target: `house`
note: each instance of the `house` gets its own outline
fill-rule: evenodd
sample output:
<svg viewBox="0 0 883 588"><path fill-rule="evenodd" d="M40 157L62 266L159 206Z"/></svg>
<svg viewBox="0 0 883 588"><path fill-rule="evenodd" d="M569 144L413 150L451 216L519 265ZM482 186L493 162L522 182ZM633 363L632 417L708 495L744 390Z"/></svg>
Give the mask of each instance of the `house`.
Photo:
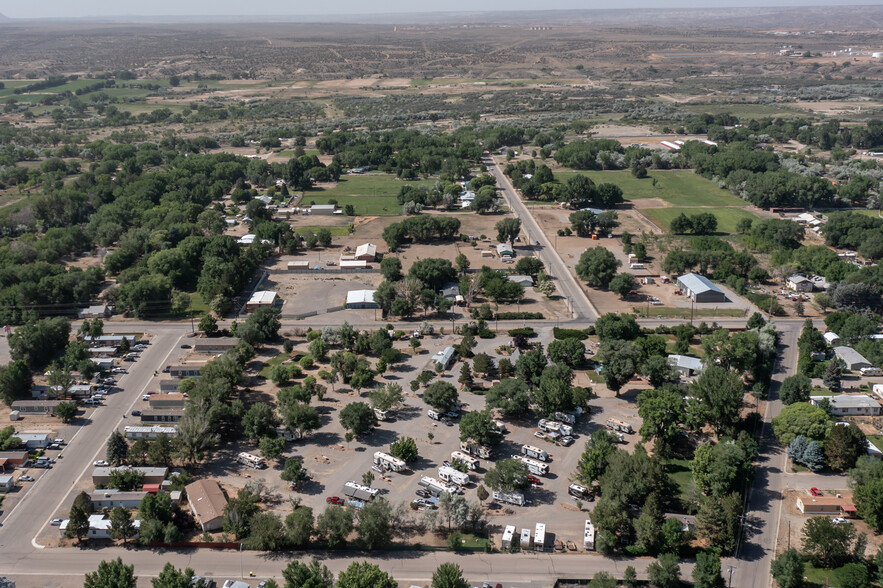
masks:
<svg viewBox="0 0 883 588"><path fill-rule="evenodd" d="M124 434L127 439L134 440L141 439L150 440L154 440L162 436L169 438L176 438L178 433L176 426L150 425L152 426L128 426L124 427Z"/></svg>
<svg viewBox="0 0 883 588"><path fill-rule="evenodd" d="M112 307L108 305L93 305L79 311L78 316L81 319L110 318L112 314Z"/></svg>
<svg viewBox="0 0 883 588"><path fill-rule="evenodd" d="M90 539L110 539L111 520L103 514L93 514L89 516L89 530L87 536ZM70 522L69 520L63 520L60 526L59 530L62 536L65 536L67 528ZM135 531L136 538L140 529L141 521L136 519L132 521Z"/></svg>
<svg viewBox="0 0 883 588"><path fill-rule="evenodd" d="M298 260L294 261L287 262L287 270L304 269L309 269L310 265L310 262L306 260Z"/></svg>
<svg viewBox="0 0 883 588"><path fill-rule="evenodd" d="M822 276L813 275L808 277L813 283L814 289L822 291L827 291L830 287L830 283Z"/></svg>
<svg viewBox="0 0 883 588"><path fill-rule="evenodd" d="M829 397L827 397L831 407L831 413L836 416L876 416L881 414L881 406L876 400L867 395L860 394L856 395L849 395L845 394ZM810 401L814 404L818 404L822 397L813 397Z"/></svg>
<svg viewBox="0 0 883 588"><path fill-rule="evenodd" d="M27 450L13 450L11 451L4 451L0 452L0 467L2 467L3 471L17 467L26 467L29 462L29 455Z"/></svg>
<svg viewBox="0 0 883 588"><path fill-rule="evenodd" d="M112 358L89 358L96 366L99 370L104 371L108 371L114 367L114 362Z"/></svg>
<svg viewBox="0 0 883 588"><path fill-rule="evenodd" d="M227 499L219 484L212 480L199 480L184 487L191 512L201 527L203 531L212 531L220 529L222 525L224 509L227 503Z"/></svg>
<svg viewBox="0 0 883 588"><path fill-rule="evenodd" d="M256 234L246 234L237 239L237 244L241 245L246 246L253 244L256 239Z"/></svg>
<svg viewBox="0 0 883 588"><path fill-rule="evenodd" d="M786 280L786 284L788 288L797 292L811 292L814 287L813 283L810 279L798 274L790 275Z"/></svg>
<svg viewBox="0 0 883 588"><path fill-rule="evenodd" d="M441 290L439 290L439 295L449 300L454 301L460 294L459 284L455 282L451 282L444 284Z"/></svg>
<svg viewBox="0 0 883 588"><path fill-rule="evenodd" d="M809 515L818 514L828 515L833 514L848 516L853 516L856 510L854 505L847 500L842 498L827 496L798 496L796 500L796 506L801 513Z"/></svg>
<svg viewBox="0 0 883 588"><path fill-rule="evenodd" d="M54 415L57 407L63 401L57 400L31 400L29 401L14 401L11 405L11 409L19 411L22 414L39 414Z"/></svg>
<svg viewBox="0 0 883 588"><path fill-rule="evenodd" d="M201 366L197 365L174 365L167 368L170 375L177 378L194 377L199 377L201 372Z"/></svg>
<svg viewBox="0 0 883 588"><path fill-rule="evenodd" d="M258 308L263 307L270 307L274 306L278 297L278 293L270 291L255 291L245 306L245 312L252 312Z"/></svg>
<svg viewBox="0 0 883 588"><path fill-rule="evenodd" d="M448 368L455 357L455 347L449 346L435 354L432 358L432 365L441 364L443 369L448 369Z"/></svg>
<svg viewBox="0 0 883 588"><path fill-rule="evenodd" d="M94 486L106 486L110 481L111 473L116 470L132 470L140 472L143 475L142 484L161 484L165 479L168 473L168 468L164 467L140 467L122 466L120 467L97 467L93 469L92 476L92 482Z"/></svg>
<svg viewBox="0 0 883 588"><path fill-rule="evenodd" d="M509 243L499 243L496 247L498 255L501 259L510 259L514 258L515 254L514 250Z"/></svg>
<svg viewBox="0 0 883 588"><path fill-rule="evenodd" d="M376 290L354 290L347 293L345 308L350 309L372 309L379 308L379 305L375 302L374 297Z"/></svg>
<svg viewBox="0 0 883 588"><path fill-rule="evenodd" d="M142 424L151 425L157 423L177 423L183 416L185 411L182 407L177 409L143 410L141 413L140 419Z"/></svg>
<svg viewBox="0 0 883 588"><path fill-rule="evenodd" d="M255 200L262 202L265 206L269 206L273 202L273 198L267 195L260 195L255 197Z"/></svg>
<svg viewBox="0 0 883 588"><path fill-rule="evenodd" d="M21 433L15 432L14 436L19 438L27 448L31 450L36 449L45 449L50 444L51 440L48 433Z"/></svg>
<svg viewBox="0 0 883 588"><path fill-rule="evenodd" d="M355 260L374 261L376 256L376 245L370 243L367 243L357 246L355 253Z"/></svg>
<svg viewBox="0 0 883 588"><path fill-rule="evenodd" d="M836 358L842 361L848 370L857 371L863 368L872 367L873 364L852 348L847 346L838 346L833 349Z"/></svg>
<svg viewBox="0 0 883 588"><path fill-rule="evenodd" d="M214 338L206 338L198 339L194 342L193 347L194 352L203 353L221 353L235 348L240 342L240 338L230 337L218 337Z"/></svg>
<svg viewBox="0 0 883 588"><path fill-rule="evenodd" d="M121 345L123 340L127 340L130 346L137 343L137 339L135 335L118 335L113 334L109 335L101 335L96 337L90 336L83 336L82 340L91 345L117 346Z"/></svg>
<svg viewBox="0 0 883 588"><path fill-rule="evenodd" d="M94 510L99 511L105 508L111 509L116 508L124 508L131 509L138 508L142 500L148 493L141 491L120 491L116 489L105 489L103 490L96 490L90 493L90 497Z"/></svg>
<svg viewBox="0 0 883 588"><path fill-rule="evenodd" d="M310 206L310 214L315 215L333 215L335 211L336 206L332 204L323 204L319 205L315 204Z"/></svg>
<svg viewBox="0 0 883 588"><path fill-rule="evenodd" d="M691 377L702 372L704 368L702 361L698 358L686 355L674 355L668 355L667 360L670 366L674 367L678 371L682 377Z"/></svg>
<svg viewBox="0 0 883 588"><path fill-rule="evenodd" d="M91 347L88 351L91 357L114 357L118 352L118 347L110 346L100 346L98 347Z"/></svg>
<svg viewBox="0 0 883 588"><path fill-rule="evenodd" d="M680 289L690 298L695 302L700 303L721 303L727 301L725 293L704 276L693 273L688 273L678 278L677 283Z"/></svg>
<svg viewBox="0 0 883 588"><path fill-rule="evenodd" d="M170 393L177 392L178 388L179 382L178 380L164 379L159 381L159 386L161 393Z"/></svg>
<svg viewBox="0 0 883 588"><path fill-rule="evenodd" d="M0 493L7 493L12 491L15 485L14 480L14 476L10 475L2 475L0 478Z"/></svg>
<svg viewBox="0 0 883 588"><path fill-rule="evenodd" d="M339 261L339 267L342 269L354 269L367 268L367 260L349 259Z"/></svg>
<svg viewBox="0 0 883 588"><path fill-rule="evenodd" d="M533 280L531 276L523 275L511 275L506 277L510 281L518 284L525 288L533 286Z"/></svg>
<svg viewBox="0 0 883 588"><path fill-rule="evenodd" d="M185 394L179 393L168 393L164 394L152 394L148 403L151 409L183 409L187 398Z"/></svg>
<svg viewBox="0 0 883 588"><path fill-rule="evenodd" d="M823 337L829 346L833 346L837 345L840 341L840 337L834 332L829 331L825 333L824 332Z"/></svg>

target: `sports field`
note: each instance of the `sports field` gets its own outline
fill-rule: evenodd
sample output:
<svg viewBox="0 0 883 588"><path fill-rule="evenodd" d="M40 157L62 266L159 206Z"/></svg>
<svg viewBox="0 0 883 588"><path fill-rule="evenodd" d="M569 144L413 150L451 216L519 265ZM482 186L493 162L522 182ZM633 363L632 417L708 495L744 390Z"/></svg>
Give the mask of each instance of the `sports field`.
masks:
<svg viewBox="0 0 883 588"><path fill-rule="evenodd" d="M748 206L748 203L692 171L682 170L664 171L656 170L650 171L647 178L636 179L628 169L620 171L607 171L557 172L554 177L562 182L572 175L580 174L588 176L595 183L611 183L620 187L626 201L654 198L660 199L673 206L685 207L694 206ZM656 186L652 185L656 178Z"/></svg>
<svg viewBox="0 0 883 588"><path fill-rule="evenodd" d="M739 208L650 208L639 211L645 215L667 232L669 231L671 221L682 213L689 216L701 213L709 213L714 214L718 221L717 233L737 233L737 223L744 218L749 218L753 220L759 220L757 216L745 209Z"/></svg>

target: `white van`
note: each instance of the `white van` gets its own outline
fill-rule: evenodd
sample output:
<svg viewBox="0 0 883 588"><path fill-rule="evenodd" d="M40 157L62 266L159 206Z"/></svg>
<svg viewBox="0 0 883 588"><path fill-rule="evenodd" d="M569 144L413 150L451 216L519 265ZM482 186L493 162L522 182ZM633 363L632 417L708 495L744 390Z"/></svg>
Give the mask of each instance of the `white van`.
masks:
<svg viewBox="0 0 883 588"><path fill-rule="evenodd" d="M437 411L430 409L427 412L427 416L432 419L435 420L440 420L441 416Z"/></svg>
<svg viewBox="0 0 883 588"><path fill-rule="evenodd" d="M636 262L634 263L630 263L630 269L644 269L644 265L641 263Z"/></svg>

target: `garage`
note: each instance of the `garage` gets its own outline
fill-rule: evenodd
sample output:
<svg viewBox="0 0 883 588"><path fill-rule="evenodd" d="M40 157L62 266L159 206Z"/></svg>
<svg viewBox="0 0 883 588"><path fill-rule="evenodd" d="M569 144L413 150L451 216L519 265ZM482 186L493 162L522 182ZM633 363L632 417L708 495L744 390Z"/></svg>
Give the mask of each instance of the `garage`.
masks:
<svg viewBox="0 0 883 588"><path fill-rule="evenodd" d="M678 285L682 291L696 303L719 303L728 302L725 293L704 276L694 273L690 273L682 276L677 279Z"/></svg>

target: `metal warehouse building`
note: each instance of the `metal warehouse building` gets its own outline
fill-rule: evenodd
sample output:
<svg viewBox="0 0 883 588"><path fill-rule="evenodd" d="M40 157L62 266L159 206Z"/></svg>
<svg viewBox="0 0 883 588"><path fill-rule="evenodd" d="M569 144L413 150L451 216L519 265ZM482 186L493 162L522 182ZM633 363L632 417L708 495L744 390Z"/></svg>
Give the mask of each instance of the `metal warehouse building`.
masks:
<svg viewBox="0 0 883 588"><path fill-rule="evenodd" d="M682 276L677 279L677 284L683 292L695 302L700 303L719 303L728 302L725 293L704 276L694 273L690 273Z"/></svg>

